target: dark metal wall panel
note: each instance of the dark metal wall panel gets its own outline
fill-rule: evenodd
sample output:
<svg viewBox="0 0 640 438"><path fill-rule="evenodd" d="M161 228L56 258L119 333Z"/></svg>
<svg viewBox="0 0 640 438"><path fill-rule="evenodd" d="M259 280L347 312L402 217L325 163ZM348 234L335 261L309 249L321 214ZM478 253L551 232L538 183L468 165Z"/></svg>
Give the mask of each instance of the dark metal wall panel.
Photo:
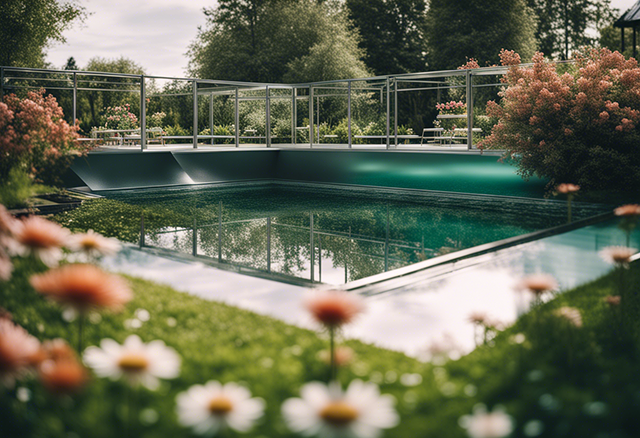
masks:
<svg viewBox="0 0 640 438"><path fill-rule="evenodd" d="M370 151L308 150L281 150L278 159L277 175L278 179L304 181L415 189L528 197L543 197L545 181L535 178L525 182L517 173L514 166L498 162L499 156L494 154L440 153Z"/></svg>
<svg viewBox="0 0 640 438"><path fill-rule="evenodd" d="M174 158L171 152L111 152L91 152L87 157L76 159L73 164L71 170L93 191L188 184L194 183Z"/></svg>
<svg viewBox="0 0 640 438"><path fill-rule="evenodd" d="M499 155L491 154L421 152L337 150L266 150L143 152L116 152L92 153L87 157L75 161L71 169L94 191L120 189L239 181L277 179L281 180L456 192L526 197L543 197L545 181L535 178L525 181L515 173L515 167L498 162Z"/></svg>
<svg viewBox="0 0 640 438"><path fill-rule="evenodd" d="M195 183L210 183L262 179L271 179L275 178L278 150L244 150L228 151L195 151L173 152L175 159Z"/></svg>

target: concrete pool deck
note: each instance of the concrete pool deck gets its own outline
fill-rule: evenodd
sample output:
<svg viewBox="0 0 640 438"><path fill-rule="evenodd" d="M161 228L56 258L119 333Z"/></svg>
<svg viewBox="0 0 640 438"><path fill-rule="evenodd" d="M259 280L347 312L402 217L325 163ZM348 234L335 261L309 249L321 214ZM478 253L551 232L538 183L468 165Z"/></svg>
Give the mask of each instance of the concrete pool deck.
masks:
<svg viewBox="0 0 640 438"><path fill-rule="evenodd" d="M518 313L526 307L528 298L514 291L514 285L526 274L542 272L554 275L564 291L596 279L609 271L611 267L599 258L598 251L607 246L624 244L625 237L614 219L606 222L582 228L478 257L461 269L452 269L444 274L365 298L367 305L367 312L345 331L345 336L421 358L432 345L445 343L464 354L474 348L474 325L468 321L471 313L480 312L507 325L514 322ZM308 328L315 327L301 305L301 300L309 288L291 285L221 270L199 263L157 256L128 245L119 255L103 260L104 267L113 271L140 277L171 286L178 290L212 301L218 301L277 318L288 323ZM640 247L640 231L636 230L631 241L631 246Z"/></svg>

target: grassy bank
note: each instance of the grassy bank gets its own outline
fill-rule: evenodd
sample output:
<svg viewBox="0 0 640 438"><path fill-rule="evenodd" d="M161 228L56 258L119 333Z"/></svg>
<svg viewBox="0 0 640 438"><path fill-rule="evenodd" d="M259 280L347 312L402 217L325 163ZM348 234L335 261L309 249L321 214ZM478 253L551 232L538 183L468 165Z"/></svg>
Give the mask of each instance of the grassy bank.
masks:
<svg viewBox="0 0 640 438"><path fill-rule="evenodd" d="M516 324L460 360L437 365L421 363L407 356L349 340L357 358L340 373L343 384L357 377L379 383L383 392L395 395L402 423L386 435L395 437L437 436L458 437L466 436L457 421L478 403L503 405L516 422L515 436L635 436L635 415L640 407L640 381L638 371L637 322L623 325L618 307L609 307L602 298L616 293L619 278L617 273L561 295L520 319ZM281 401L297 395L301 385L310 380L327 380L327 367L317 356L328 344L312 332L287 325L276 320L217 303L209 302L139 279L129 278L136 297L122 314L93 317L85 332L85 345L94 345L107 336L121 342L131 333L139 334L145 342L159 338L178 351L183 360L180 378L164 383L157 393L142 389L133 395L140 420L132 436L149 437L191 436L177 424L174 412L175 395L194 384L212 380L243 382L268 403L265 417L249 436L264 437L289 436L279 413ZM18 401L15 390L4 392L0 397L3 437L111 437L124 434L127 393L123 384L94 378L89 386L78 396L57 398L47 394L33 378L17 385L32 392L29 401ZM76 324L64 321L59 307L38 296L28 285L28 275L43 268L28 260L17 260L13 280L3 285L0 300L16 322L41 339L68 338L74 346L77 338ZM584 327L578 328L555 315L553 310L569 305L580 309ZM627 270L626 285L637 290L640 269ZM142 308L151 315L138 329L131 326Z"/></svg>

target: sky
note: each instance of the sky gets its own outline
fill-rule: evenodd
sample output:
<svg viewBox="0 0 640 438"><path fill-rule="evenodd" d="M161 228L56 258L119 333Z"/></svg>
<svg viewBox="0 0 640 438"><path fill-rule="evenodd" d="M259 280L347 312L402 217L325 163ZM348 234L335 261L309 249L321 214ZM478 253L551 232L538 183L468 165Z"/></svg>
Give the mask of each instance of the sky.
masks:
<svg viewBox="0 0 640 438"><path fill-rule="evenodd" d="M61 68L72 55L80 69L84 68L90 59L97 56L110 59L123 56L132 60L142 66L148 75L179 77L186 77L187 58L186 53L190 44L196 38L198 26L204 26L206 22L202 8L216 5L216 0L77 0L91 14L82 25L76 25L64 34L67 40L67 44L57 44L48 50L47 60L55 67ZM612 0L612 6L624 12L638 0Z"/></svg>

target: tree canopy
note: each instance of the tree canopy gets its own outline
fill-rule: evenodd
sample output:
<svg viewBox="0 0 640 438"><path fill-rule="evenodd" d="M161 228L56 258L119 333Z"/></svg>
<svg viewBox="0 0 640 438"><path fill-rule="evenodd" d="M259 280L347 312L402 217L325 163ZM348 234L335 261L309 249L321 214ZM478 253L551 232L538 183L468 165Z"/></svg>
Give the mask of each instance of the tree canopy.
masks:
<svg viewBox="0 0 640 438"><path fill-rule="evenodd" d="M596 32L591 32L587 30L599 30L612 22L614 18L614 11L611 7L610 0L527 0L528 5L533 9L538 17L538 21L536 29L536 39L540 50L546 55L554 58L569 59L571 52L585 45L592 45L598 41Z"/></svg>
<svg viewBox="0 0 640 438"><path fill-rule="evenodd" d="M425 0L347 0L346 2L353 25L359 30L362 38L360 46L365 52L364 60L368 67L373 70L376 75L381 75L422 71L426 70L424 30L426 4Z"/></svg>
<svg viewBox="0 0 640 438"><path fill-rule="evenodd" d="M364 63L360 60L363 54L358 47L359 37L356 31L349 28L346 12L339 2L316 2L308 0L220 0L217 6L204 10L208 20L206 28L201 30L189 50L189 74L202 78L265 82L280 82L286 80L302 81L335 79L366 76L368 73Z"/></svg>
<svg viewBox="0 0 640 438"><path fill-rule="evenodd" d="M525 0L429 0L425 30L428 52L429 70L452 69L464 64L469 57L478 60L480 64L489 63L493 64L499 62L499 53L501 49L515 50L526 59L531 57L536 50L535 31L535 17L533 11L526 5Z"/></svg>
<svg viewBox="0 0 640 438"><path fill-rule="evenodd" d="M54 42L65 42L63 32L75 22L84 20L86 16L85 9L74 2L66 2L54 0L3 0L0 18L0 65L4 66L27 67L44 67L45 50Z"/></svg>

